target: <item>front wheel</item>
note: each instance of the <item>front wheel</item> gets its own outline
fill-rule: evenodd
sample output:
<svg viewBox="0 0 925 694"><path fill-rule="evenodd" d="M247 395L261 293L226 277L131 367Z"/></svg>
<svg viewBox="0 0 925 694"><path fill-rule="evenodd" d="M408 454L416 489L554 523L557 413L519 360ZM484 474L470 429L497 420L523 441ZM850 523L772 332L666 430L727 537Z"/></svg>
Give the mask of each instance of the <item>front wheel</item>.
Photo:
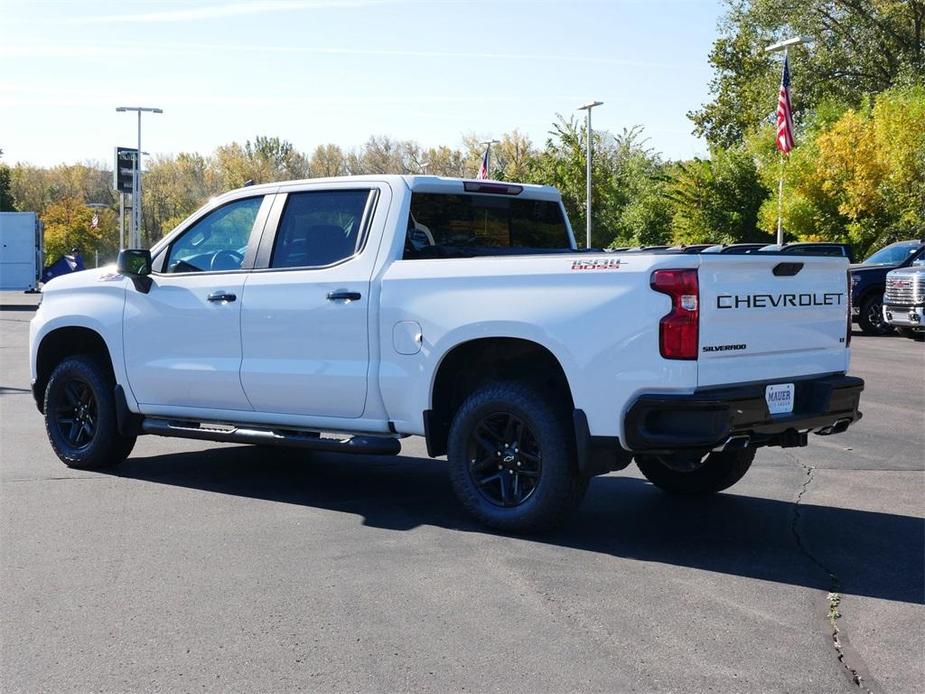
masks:
<svg viewBox="0 0 925 694"><path fill-rule="evenodd" d="M70 467L87 469L111 466L125 459L133 448L136 437L120 435L118 431L112 379L108 371L92 356L80 355L65 359L53 371L46 387L44 406L46 431L53 449L60 460Z"/></svg>
<svg viewBox="0 0 925 694"><path fill-rule="evenodd" d="M727 489L742 479L750 467L754 459L756 448L750 447L744 449L709 453L700 466L688 470L666 456L636 456L637 465L642 473L652 484L669 493L689 495L699 495L715 493Z"/></svg>
<svg viewBox="0 0 925 694"><path fill-rule="evenodd" d="M882 336L892 332L892 327L883 319L882 302L881 296L872 296L862 302L858 322L862 332L866 335Z"/></svg>
<svg viewBox="0 0 925 694"><path fill-rule="evenodd" d="M579 474L573 437L567 415L539 392L527 385L515 382L501 382L486 385L469 396L456 413L449 433L448 446L451 480L457 496L466 510L487 526L511 532L534 532L557 525L578 506L587 488L588 479Z"/></svg>

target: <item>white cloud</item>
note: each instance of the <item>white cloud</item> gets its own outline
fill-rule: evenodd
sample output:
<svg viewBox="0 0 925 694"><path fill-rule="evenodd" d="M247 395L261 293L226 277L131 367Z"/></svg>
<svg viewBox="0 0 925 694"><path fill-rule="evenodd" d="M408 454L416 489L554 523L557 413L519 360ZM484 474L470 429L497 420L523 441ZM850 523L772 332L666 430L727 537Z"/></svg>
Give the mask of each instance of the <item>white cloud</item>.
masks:
<svg viewBox="0 0 925 694"><path fill-rule="evenodd" d="M362 48L341 48L310 46L268 46L241 44L210 44L189 42L175 43L153 43L111 42L104 44L77 43L73 44L32 42L25 44L12 44L0 45L0 56L19 57L72 57L119 56L124 59L161 54L218 54L224 52L239 53L338 55L351 55L389 58L394 57L519 61L551 63L559 62L608 65L652 69L699 71L706 69L704 65L691 63L677 63L636 59L611 58L588 55L525 54L497 52Z"/></svg>
<svg viewBox="0 0 925 694"><path fill-rule="evenodd" d="M334 7L351 7L381 4L386 0L254 0L250 2L240 2L189 8L138 13L103 15L73 18L64 22L70 24L152 23L165 22L188 22L220 18L288 11Z"/></svg>

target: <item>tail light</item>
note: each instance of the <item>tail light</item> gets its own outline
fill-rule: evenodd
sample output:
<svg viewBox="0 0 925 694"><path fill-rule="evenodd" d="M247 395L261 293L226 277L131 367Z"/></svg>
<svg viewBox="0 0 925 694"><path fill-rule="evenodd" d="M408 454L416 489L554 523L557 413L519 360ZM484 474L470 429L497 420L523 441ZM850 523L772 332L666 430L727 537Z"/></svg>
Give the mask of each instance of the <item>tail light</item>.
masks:
<svg viewBox="0 0 925 694"><path fill-rule="evenodd" d="M670 296L672 301L671 311L660 320L659 335L660 353L663 358L692 360L697 358L699 338L699 287L697 269L666 269L653 272L650 285L653 290Z"/></svg>
<svg viewBox="0 0 925 694"><path fill-rule="evenodd" d="M853 309L852 294L853 289L851 272L847 271L847 320L845 344L846 348L850 346L852 334L852 313Z"/></svg>

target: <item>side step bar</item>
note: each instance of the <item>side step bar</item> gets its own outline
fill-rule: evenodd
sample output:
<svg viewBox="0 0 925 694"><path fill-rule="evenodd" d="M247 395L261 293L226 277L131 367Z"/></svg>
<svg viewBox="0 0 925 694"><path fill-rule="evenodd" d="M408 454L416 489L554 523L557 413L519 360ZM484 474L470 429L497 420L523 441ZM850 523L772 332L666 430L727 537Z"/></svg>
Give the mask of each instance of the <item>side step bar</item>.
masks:
<svg viewBox="0 0 925 694"><path fill-rule="evenodd" d="M397 438L366 436L353 436L346 439L326 438L320 437L317 433L289 430L250 428L244 428L231 425L214 425L206 423L152 418L146 418L142 420L140 428L143 433L161 436L214 441L219 442L269 445L304 448L319 451L374 455L396 455L400 453L401 446Z"/></svg>

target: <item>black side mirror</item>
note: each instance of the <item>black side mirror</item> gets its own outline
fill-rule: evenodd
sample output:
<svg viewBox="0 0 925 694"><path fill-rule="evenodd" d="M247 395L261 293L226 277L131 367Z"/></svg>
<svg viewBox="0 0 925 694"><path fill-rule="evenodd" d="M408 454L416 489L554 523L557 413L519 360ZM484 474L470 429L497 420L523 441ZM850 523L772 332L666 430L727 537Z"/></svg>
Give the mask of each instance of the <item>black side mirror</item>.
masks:
<svg viewBox="0 0 925 694"><path fill-rule="evenodd" d="M117 272L131 279L136 289L143 293L147 293L150 289L152 282L150 275L152 268L152 259L150 251L145 249L127 249L120 251L117 261Z"/></svg>

